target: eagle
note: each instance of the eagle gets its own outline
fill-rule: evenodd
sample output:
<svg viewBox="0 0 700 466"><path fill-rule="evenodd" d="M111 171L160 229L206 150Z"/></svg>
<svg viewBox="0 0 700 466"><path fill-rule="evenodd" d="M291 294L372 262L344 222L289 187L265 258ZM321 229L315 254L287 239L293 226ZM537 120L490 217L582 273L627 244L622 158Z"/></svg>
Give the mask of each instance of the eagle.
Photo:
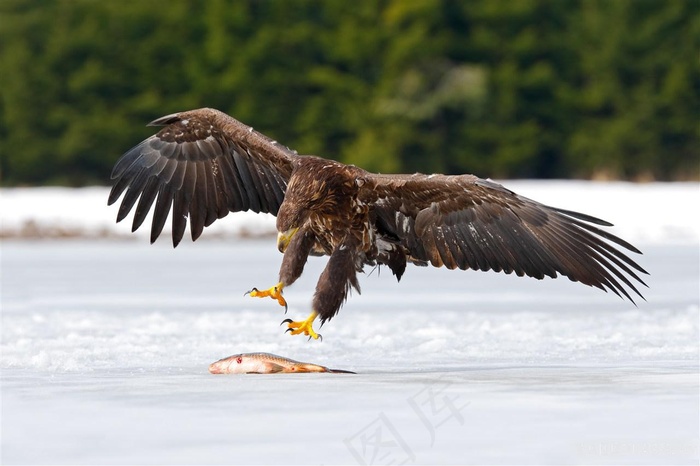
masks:
<svg viewBox="0 0 700 466"><path fill-rule="evenodd" d="M337 314L353 288L360 291L357 275L366 266L387 266L400 281L408 264L511 273L536 278L564 276L573 281L611 292L634 303L631 294L644 298L635 285L647 286L637 274L649 274L622 250L642 254L635 246L601 228L613 225L587 214L551 207L519 195L495 182L472 175L375 174L354 166L310 155L300 155L221 111L204 108L162 116L148 125L164 127L125 153L114 165L111 177L114 182L107 204L112 205L124 194L116 219L120 223L136 205L131 231L139 229L151 208L153 212L150 239L152 244L161 233L168 216L172 211L172 239L174 248L181 242L189 220L192 241L200 237L204 228L232 212L249 211L276 215L277 247L283 254L277 284L267 289L252 288L247 294L253 297L271 297L288 311L282 292L301 276L309 255L328 255L327 263L318 280L308 318L297 321L285 318L286 332L320 338L313 326L317 317L322 325Z"/></svg>

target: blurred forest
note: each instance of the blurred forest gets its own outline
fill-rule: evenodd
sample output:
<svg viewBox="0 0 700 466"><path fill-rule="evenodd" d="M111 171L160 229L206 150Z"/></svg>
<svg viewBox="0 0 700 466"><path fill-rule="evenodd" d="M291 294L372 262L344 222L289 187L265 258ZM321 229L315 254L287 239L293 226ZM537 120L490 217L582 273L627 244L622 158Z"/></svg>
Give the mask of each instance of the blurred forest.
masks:
<svg viewBox="0 0 700 466"><path fill-rule="evenodd" d="M121 154L155 131L144 124L167 113L208 106L220 109L301 153L315 154L383 172L471 173L492 178L590 178L644 180L700 179L700 0L448 0L316 1L216 0L198 1L1 0L0 5L0 165L3 185L106 184L114 163Z"/></svg>

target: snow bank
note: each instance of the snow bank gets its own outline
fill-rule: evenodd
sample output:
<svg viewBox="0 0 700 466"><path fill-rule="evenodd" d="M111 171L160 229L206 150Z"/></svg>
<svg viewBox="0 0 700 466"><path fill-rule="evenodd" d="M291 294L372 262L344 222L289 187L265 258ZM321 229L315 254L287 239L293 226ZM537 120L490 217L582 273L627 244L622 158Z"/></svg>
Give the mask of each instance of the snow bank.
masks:
<svg viewBox="0 0 700 466"><path fill-rule="evenodd" d="M635 244L694 243L700 241L700 218L695 211L700 203L700 183L650 183L638 184L619 182L557 181L533 181L522 180L501 182L508 188L522 195L546 204L586 213L615 223L614 232ZM0 237L50 237L130 237L130 216L121 224L115 223L118 206L106 206L109 189L104 187L78 188L16 188L0 190L1 215ZM230 215L207 228L202 238L215 238L235 236L257 236L276 233L273 216L246 212ZM148 237L148 218L144 226L135 233L141 237ZM163 232L169 233L169 221Z"/></svg>
<svg viewBox="0 0 700 466"><path fill-rule="evenodd" d="M118 208L118 204L107 206L109 188L102 187L74 188L48 187L44 188L10 188L0 189L0 204L2 208L0 219L0 237L9 238L62 238L81 237L92 238L115 237L132 237L131 228L132 212L126 220L119 224L115 223ZM272 215L241 212L218 221L208 228L203 238L212 238L225 236L252 237L275 233L275 219ZM148 238L152 216L150 212L142 227L134 233L140 237ZM163 230L165 238L170 235L170 219Z"/></svg>

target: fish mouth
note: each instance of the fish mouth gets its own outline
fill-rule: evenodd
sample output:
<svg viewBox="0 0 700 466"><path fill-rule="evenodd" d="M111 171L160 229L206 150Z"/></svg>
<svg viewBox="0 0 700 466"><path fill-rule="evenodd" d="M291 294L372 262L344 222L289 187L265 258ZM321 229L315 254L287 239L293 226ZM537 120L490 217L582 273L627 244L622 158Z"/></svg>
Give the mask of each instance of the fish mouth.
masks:
<svg viewBox="0 0 700 466"><path fill-rule="evenodd" d="M224 358L210 364L207 370L212 374L225 374L229 372L231 364L232 358L235 360L241 355L234 355L227 358Z"/></svg>
<svg viewBox="0 0 700 466"><path fill-rule="evenodd" d="M300 228L294 227L282 232L278 232L277 244L278 250L282 253L284 253L288 246L291 241L292 237L296 234L299 229Z"/></svg>
<svg viewBox="0 0 700 466"><path fill-rule="evenodd" d="M211 374L222 374L223 372L221 366L217 363L212 363L209 367L208 369Z"/></svg>

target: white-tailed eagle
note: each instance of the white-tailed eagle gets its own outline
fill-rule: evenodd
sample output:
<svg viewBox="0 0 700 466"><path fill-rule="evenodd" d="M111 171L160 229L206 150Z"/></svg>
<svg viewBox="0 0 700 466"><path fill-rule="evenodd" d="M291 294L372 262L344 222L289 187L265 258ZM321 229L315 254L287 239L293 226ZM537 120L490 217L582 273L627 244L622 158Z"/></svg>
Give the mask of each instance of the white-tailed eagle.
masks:
<svg viewBox="0 0 700 466"><path fill-rule="evenodd" d="M287 308L281 292L298 279L310 254L329 255L329 259L318 281L309 318L297 322L286 319L288 332L319 338L312 325L317 316L324 323L338 313L352 286L360 291L356 275L366 265L387 265L399 280L408 264L511 273L538 278L562 276L631 299L630 291L643 298L633 282L644 283L636 273L648 273L619 248L641 253L629 243L599 228L612 226L605 221L583 214L544 205L519 195L494 182L471 175L389 175L371 173L357 167L314 156L302 156L218 110L205 108L163 116L149 125L165 127L124 154L115 165L112 175L114 182L108 202L111 206L125 192L116 220L121 222L136 204L132 232L141 226L149 210L154 209L151 230L151 243L158 238L171 211L173 246L181 241L189 218L192 240L196 240L206 226L234 211L266 212L277 216L278 246L283 255L278 284L266 290L251 289L251 297L271 297Z"/></svg>

